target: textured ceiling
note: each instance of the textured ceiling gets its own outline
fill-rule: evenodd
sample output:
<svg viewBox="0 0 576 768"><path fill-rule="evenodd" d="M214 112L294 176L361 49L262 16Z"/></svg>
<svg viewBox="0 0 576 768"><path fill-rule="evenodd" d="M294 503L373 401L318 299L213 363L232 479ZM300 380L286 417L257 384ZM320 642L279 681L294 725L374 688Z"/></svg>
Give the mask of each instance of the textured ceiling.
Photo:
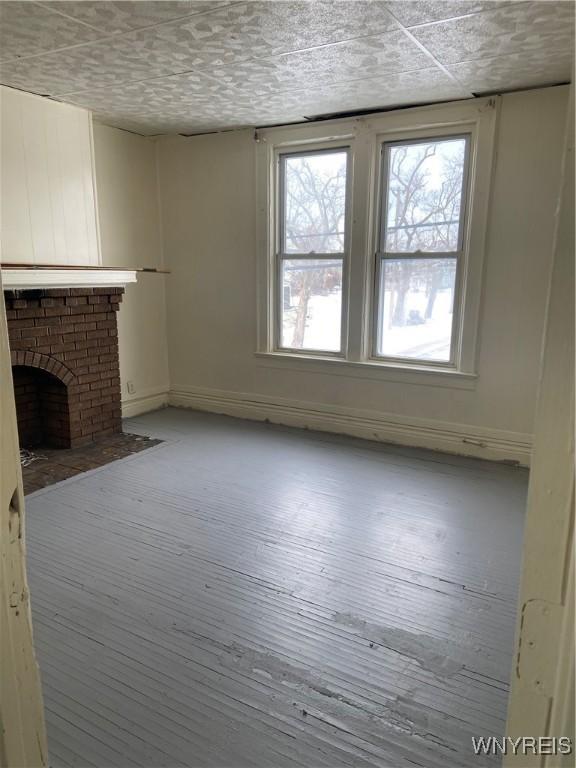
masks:
<svg viewBox="0 0 576 768"><path fill-rule="evenodd" d="M0 81L7 85L92 109L99 121L143 134L186 133L291 122L322 115L471 97L475 94L565 82L570 79L574 40L574 0L527 2L476 2L472 0L336 0L237 2L203 0L118 2L97 0L34 2L0 1Z"/></svg>

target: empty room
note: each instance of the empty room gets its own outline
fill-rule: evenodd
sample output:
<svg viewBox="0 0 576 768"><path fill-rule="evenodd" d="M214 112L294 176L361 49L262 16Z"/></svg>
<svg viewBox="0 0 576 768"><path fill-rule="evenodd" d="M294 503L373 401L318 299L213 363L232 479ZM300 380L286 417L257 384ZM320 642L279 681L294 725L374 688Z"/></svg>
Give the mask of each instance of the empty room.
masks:
<svg viewBox="0 0 576 768"><path fill-rule="evenodd" d="M568 0L128 0L0 0L1 439L0 614L0 765L6 768L566 768L574 763L574 3Z"/></svg>

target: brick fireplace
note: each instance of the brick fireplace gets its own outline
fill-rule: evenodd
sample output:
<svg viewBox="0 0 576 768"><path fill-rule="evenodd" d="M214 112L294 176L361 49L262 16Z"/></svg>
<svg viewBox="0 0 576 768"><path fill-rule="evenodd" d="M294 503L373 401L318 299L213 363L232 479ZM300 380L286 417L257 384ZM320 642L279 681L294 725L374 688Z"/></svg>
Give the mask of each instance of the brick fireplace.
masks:
<svg viewBox="0 0 576 768"><path fill-rule="evenodd" d="M74 287L9 290L4 291L12 362L20 447L78 447L110 434L121 432L121 397L118 349L117 314L124 289L120 287Z"/></svg>

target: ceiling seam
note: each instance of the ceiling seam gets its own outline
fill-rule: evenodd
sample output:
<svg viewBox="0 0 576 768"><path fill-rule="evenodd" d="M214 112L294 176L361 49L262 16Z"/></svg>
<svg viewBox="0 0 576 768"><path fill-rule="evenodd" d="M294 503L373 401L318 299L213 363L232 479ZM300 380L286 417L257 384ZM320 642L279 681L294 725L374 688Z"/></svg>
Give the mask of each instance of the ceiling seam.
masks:
<svg viewBox="0 0 576 768"><path fill-rule="evenodd" d="M406 29L420 29L426 27L432 27L449 22L456 21L463 18L470 18L484 14L493 13L502 9L510 7L515 3L510 1L508 2L498 2L498 5L482 9L469 13L464 13L456 16L424 22L420 22L415 24L401 25ZM389 12L394 13L391 9Z"/></svg>
<svg viewBox="0 0 576 768"><path fill-rule="evenodd" d="M38 7L47 12L55 14L59 16L67 19L75 23L92 30L101 33L101 30L82 20L76 19L61 11L60 10L47 5L42 2L33 2L32 4Z"/></svg>
<svg viewBox="0 0 576 768"><path fill-rule="evenodd" d="M424 53L428 56L437 68L441 71L451 80L456 84L471 94L471 91L462 83L438 60L434 54L430 51L411 33L409 29L404 28L404 33L411 41L414 44Z"/></svg>

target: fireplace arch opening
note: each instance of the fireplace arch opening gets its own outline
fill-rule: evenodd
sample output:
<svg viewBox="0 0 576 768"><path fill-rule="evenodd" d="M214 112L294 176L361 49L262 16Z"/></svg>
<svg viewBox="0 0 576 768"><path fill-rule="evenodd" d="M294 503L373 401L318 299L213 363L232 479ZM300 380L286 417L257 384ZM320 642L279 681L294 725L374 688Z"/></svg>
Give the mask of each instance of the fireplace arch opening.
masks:
<svg viewBox="0 0 576 768"><path fill-rule="evenodd" d="M52 448L69 448L71 444L69 395L67 384L51 373L41 368L16 364L12 368L18 429L20 447L28 449L41 447Z"/></svg>

